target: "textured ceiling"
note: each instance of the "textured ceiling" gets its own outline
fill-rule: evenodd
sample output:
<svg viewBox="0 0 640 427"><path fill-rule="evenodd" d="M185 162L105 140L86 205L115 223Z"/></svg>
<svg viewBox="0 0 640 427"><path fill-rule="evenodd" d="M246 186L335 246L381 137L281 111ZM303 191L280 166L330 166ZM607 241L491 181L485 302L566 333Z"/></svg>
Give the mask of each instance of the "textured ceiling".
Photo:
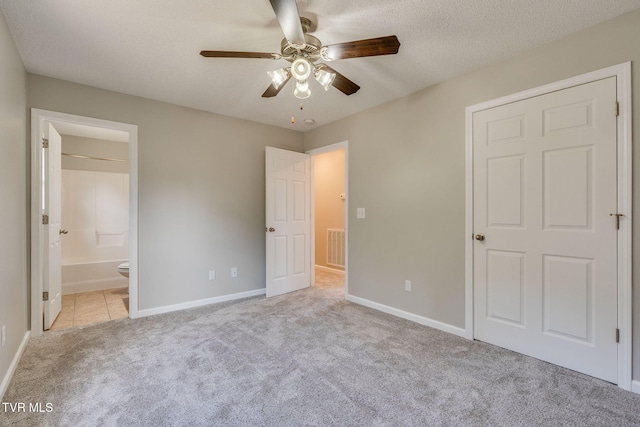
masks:
<svg viewBox="0 0 640 427"><path fill-rule="evenodd" d="M285 60L202 58L199 50L227 50L278 52L283 36L268 0L0 0L0 4L26 68L29 72L236 117L302 131L336 120L551 41L640 7L640 0L297 0L300 13L318 23L314 34L324 45L396 34L402 44L398 55L340 60L330 63L332 67L361 86L360 92L347 97L333 87L326 93L314 80L310 84L313 95L302 103L293 96L291 81L276 98L265 99L260 96L271 83L266 72L288 65ZM315 118L315 125L304 124L304 118ZM296 124L290 124L291 115L296 117Z"/></svg>

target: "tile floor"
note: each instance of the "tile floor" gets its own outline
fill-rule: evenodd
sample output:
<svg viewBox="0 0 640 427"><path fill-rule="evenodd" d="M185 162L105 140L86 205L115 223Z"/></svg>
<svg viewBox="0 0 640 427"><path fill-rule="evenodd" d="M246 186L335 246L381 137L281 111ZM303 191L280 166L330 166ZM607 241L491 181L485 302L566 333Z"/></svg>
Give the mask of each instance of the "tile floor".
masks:
<svg viewBox="0 0 640 427"><path fill-rule="evenodd" d="M115 319L129 317L128 309L129 299L128 288L113 289L66 295L62 295L62 306L61 311L50 330L59 330L79 326L108 321Z"/></svg>

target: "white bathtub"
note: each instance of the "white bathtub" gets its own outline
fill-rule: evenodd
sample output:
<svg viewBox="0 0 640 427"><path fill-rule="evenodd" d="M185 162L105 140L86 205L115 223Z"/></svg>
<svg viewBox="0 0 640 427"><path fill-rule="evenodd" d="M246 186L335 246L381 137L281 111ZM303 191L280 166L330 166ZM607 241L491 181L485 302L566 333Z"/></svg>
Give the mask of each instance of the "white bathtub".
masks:
<svg viewBox="0 0 640 427"><path fill-rule="evenodd" d="M120 260L98 261L88 261L76 260L64 262L62 266L62 292L64 295L69 294L92 291L125 287L128 287L128 279L119 274L118 269L118 265L129 260L122 259Z"/></svg>

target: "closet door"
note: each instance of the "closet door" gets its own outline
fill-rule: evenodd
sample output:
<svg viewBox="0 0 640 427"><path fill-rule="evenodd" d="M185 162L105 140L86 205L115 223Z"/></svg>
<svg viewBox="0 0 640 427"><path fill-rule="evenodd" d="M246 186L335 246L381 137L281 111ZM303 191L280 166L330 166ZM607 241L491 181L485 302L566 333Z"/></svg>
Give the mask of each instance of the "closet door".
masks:
<svg viewBox="0 0 640 427"><path fill-rule="evenodd" d="M617 233L615 212L617 208L616 119L616 77L606 79L473 113L474 171L474 274L474 338L617 383Z"/></svg>

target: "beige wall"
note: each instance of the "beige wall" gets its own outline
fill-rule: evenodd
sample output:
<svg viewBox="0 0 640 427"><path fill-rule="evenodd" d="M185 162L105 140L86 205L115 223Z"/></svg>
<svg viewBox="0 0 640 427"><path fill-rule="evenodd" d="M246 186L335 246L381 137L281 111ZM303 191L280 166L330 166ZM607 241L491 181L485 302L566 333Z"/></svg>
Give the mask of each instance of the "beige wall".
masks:
<svg viewBox="0 0 640 427"><path fill-rule="evenodd" d="M628 61L634 61L633 78L634 170L640 170L639 130L640 126L640 53L640 9L500 63L495 64L311 131L305 133L305 149L308 150L345 140L349 140L349 290L353 295L463 328L464 324L465 169L465 107L531 88ZM634 379L640 379L640 268L635 268L634 274ZM640 220L640 173L634 173L634 221ZM640 226L634 230L634 266L640 266ZM355 219L356 207L366 207L367 219ZM413 292L403 291L404 278L412 280Z"/></svg>
<svg viewBox="0 0 640 427"><path fill-rule="evenodd" d="M28 74L28 107L32 107L138 125L139 221L139 300L143 310L258 289L265 287L264 182L264 153L266 145L302 152L302 134L292 131L81 85L36 75ZM208 271L216 269L217 280L208 281ZM230 267L238 267L238 278L231 279Z"/></svg>
<svg viewBox="0 0 640 427"><path fill-rule="evenodd" d="M327 229L345 229L345 201L339 196L345 193L345 152L343 148L333 151L318 154L313 156L314 179L315 243L315 264L336 269L342 269L339 267L327 265Z"/></svg>
<svg viewBox="0 0 640 427"><path fill-rule="evenodd" d="M26 181L28 160L26 154L26 72L8 30L4 16L0 12L0 248L0 327L6 326L6 344L0 348L0 384L4 381L12 361L27 330L27 284L28 280L27 265L27 188ZM5 390L0 389L0 395Z"/></svg>

